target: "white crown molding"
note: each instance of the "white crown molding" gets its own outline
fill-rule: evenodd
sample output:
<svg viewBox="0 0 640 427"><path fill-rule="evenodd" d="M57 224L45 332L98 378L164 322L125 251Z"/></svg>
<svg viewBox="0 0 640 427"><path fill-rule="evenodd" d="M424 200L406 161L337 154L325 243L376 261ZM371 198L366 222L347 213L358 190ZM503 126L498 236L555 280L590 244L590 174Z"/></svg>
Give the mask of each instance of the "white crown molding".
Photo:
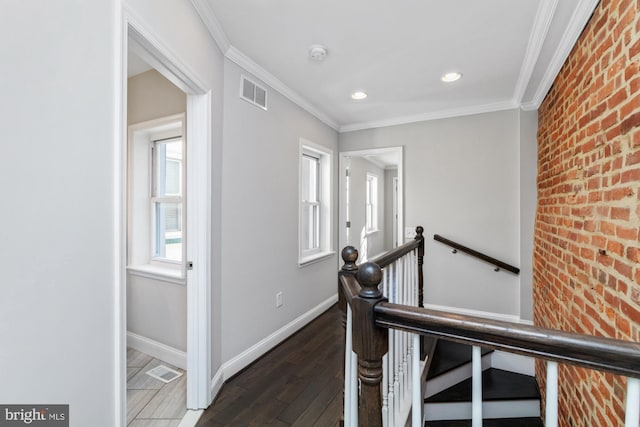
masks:
<svg viewBox="0 0 640 427"><path fill-rule="evenodd" d="M560 42L534 95L532 100L528 100L522 103L523 110L531 110L539 108L549 90L553 84L557 75L564 64L579 37L600 0L580 0L569 22Z"/></svg>
<svg viewBox="0 0 640 427"><path fill-rule="evenodd" d="M301 96L259 65L246 55L233 46L230 46L225 56L230 60L249 72L269 86L335 130L339 129L338 123L323 112L308 102Z"/></svg>
<svg viewBox="0 0 640 427"><path fill-rule="evenodd" d="M514 103L520 104L526 89L529 83L546 38L559 1L560 0L544 0L539 4L526 51L514 93Z"/></svg>
<svg viewBox="0 0 640 427"><path fill-rule="evenodd" d="M375 121L350 124L341 126L339 132L347 132L375 128L392 126L424 121L426 121L471 115L515 109L519 106L511 100L488 104L471 106L446 110L432 112L415 115L399 117Z"/></svg>
<svg viewBox="0 0 640 427"><path fill-rule="evenodd" d="M198 13L201 17L205 25L208 29L222 53L225 54L231 46L230 42L220 23L217 19L207 0L190 0Z"/></svg>

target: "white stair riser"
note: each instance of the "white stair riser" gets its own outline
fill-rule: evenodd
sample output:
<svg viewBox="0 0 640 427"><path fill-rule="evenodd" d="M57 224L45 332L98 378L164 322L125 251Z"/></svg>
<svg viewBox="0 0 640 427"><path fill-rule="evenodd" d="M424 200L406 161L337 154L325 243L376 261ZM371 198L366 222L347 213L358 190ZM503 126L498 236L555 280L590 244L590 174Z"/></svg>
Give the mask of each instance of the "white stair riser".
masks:
<svg viewBox="0 0 640 427"><path fill-rule="evenodd" d="M472 373L472 366L470 362L456 368L427 381L425 393L424 397L426 398L430 397L459 383L471 377ZM482 369L483 371L491 367L491 353L490 353L482 357Z"/></svg>
<svg viewBox="0 0 640 427"><path fill-rule="evenodd" d="M497 401L483 402L483 418L508 418L531 417L540 417L540 401L536 399L531 400ZM472 410L470 402L458 402L454 403L428 403L424 405L425 421L451 420L470 419Z"/></svg>

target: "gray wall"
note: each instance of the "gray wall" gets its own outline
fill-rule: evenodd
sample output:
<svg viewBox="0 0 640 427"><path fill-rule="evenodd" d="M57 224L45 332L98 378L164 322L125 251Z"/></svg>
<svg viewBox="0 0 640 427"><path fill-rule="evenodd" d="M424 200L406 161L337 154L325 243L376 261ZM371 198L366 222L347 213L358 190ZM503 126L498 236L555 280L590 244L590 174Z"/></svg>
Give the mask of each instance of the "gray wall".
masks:
<svg viewBox="0 0 640 427"><path fill-rule="evenodd" d="M520 314L522 319L533 321L533 247L534 229L537 201L537 141L538 117L537 111L520 111L520 184L521 188L520 209L520 242L521 246L520 273L521 286L520 305Z"/></svg>
<svg viewBox="0 0 640 427"><path fill-rule="evenodd" d="M182 351L186 351L187 295L187 286L127 273L127 330ZM170 82L154 69L128 79L127 120L129 125L141 122L186 112L186 94Z"/></svg>
<svg viewBox="0 0 640 427"><path fill-rule="evenodd" d="M520 277L507 272L494 272L492 266L463 254L452 255L450 248L433 240L433 234L439 234L517 266L521 261L520 198L520 173L521 165L520 146L519 110L507 111L350 132L340 135L340 150L346 151L404 145L405 227L424 226L426 239L425 270L425 303L520 316Z"/></svg>
<svg viewBox="0 0 640 427"><path fill-rule="evenodd" d="M298 194L299 140L303 138L333 150L334 177L337 170L338 158L337 133L272 89L268 93L268 112L258 108L239 98L240 73L247 74L234 63L225 60L225 73L223 194L222 277L224 285L222 295L222 311L223 331L222 342L223 360L227 361L337 293L336 277L337 255L299 269L298 264ZM334 179L332 236L336 247L337 187ZM276 292L283 292L284 305L279 309L275 305Z"/></svg>

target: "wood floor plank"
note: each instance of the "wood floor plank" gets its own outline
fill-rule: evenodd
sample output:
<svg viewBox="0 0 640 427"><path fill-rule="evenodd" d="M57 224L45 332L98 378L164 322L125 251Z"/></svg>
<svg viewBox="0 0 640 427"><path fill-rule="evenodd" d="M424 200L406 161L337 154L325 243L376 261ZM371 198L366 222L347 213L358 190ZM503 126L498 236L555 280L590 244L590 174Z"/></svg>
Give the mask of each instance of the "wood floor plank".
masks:
<svg viewBox="0 0 640 427"><path fill-rule="evenodd" d="M186 413L186 376L184 375L179 378L167 384L161 389L156 394L140 412L137 418L146 419L182 419Z"/></svg>
<svg viewBox="0 0 640 427"><path fill-rule="evenodd" d="M344 340L344 331L341 321L342 316L337 306L333 307L247 368L225 383L214 403L204 412L196 427L262 426L287 427L292 425L334 427L338 425L342 411L342 380L341 376Z"/></svg>
<svg viewBox="0 0 640 427"><path fill-rule="evenodd" d="M135 389L133 390L127 390L127 424L134 420L141 410L148 404L158 391L159 390L151 389L146 390L144 389Z"/></svg>

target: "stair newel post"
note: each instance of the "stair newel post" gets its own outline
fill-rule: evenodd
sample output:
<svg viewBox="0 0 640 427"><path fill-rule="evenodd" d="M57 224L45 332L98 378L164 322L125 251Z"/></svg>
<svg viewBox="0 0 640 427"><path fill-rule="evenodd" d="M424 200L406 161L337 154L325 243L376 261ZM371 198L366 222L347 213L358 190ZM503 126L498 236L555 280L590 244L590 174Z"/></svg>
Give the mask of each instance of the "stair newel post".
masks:
<svg viewBox="0 0 640 427"><path fill-rule="evenodd" d="M423 274L424 252L424 235L423 237L424 228L421 226L417 226L415 240L419 241L418 252L418 307L424 307L423 294L424 283Z"/></svg>
<svg viewBox="0 0 640 427"><path fill-rule="evenodd" d="M354 425L356 417L352 412L355 412L355 406L356 402L352 402L354 391L357 387L355 379L353 379L352 368L354 364L352 356L352 326L348 320L348 304L340 278L348 275L355 276L358 270L356 262L358 258L358 250L352 246L346 246L342 251L341 255L344 263L338 274L338 295L339 299L338 303L339 307L342 312L342 325L345 330L345 356L342 367L342 378L344 379L343 394L343 413L340 422L341 427Z"/></svg>
<svg viewBox="0 0 640 427"><path fill-rule="evenodd" d="M378 303L386 300L379 289L379 285L382 279L382 271L376 263L365 263L358 268L357 278L361 288L359 294L352 300L353 320L354 350L358 357L358 371L361 387L358 412L359 426L366 427L382 427L382 380L383 374L382 359L388 350L388 330L375 325L374 307Z"/></svg>
<svg viewBox="0 0 640 427"><path fill-rule="evenodd" d="M340 281L340 277L347 275L355 276L358 270L358 267L356 263L359 255L358 250L352 246L347 246L342 250L341 255L344 263L338 274L338 303L339 307L342 312L342 319L343 327L346 327L347 305L347 301Z"/></svg>

